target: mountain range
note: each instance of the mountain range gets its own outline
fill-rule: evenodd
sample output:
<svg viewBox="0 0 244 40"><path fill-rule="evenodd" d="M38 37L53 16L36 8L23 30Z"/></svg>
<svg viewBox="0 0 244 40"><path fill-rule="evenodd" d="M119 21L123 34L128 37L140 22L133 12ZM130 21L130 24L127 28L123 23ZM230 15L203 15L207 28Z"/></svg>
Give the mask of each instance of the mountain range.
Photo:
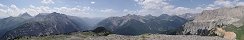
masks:
<svg viewBox="0 0 244 40"><path fill-rule="evenodd" d="M133 15L129 14L125 16L119 17L110 17L103 20L102 19L104 18L96 18L92 19L76 17L77 16L71 16L59 13L54 12L52 13L41 13L33 17L27 13L24 13L16 17L12 17L4 18L0 20L0 25L2 28L1 30L0 28L1 35L0 35L2 40L7 39L12 39L19 38L25 36L39 36L52 35L69 33L74 32L90 30L94 29L94 31L96 27L104 27L107 31L111 31L112 33L126 35L137 35L147 33L154 33L171 34L175 34L182 30L183 27L180 25L183 25L187 20L183 18L176 16L172 16L165 14L163 14L159 16L145 15L147 16Z"/></svg>
<svg viewBox="0 0 244 40"><path fill-rule="evenodd" d="M163 14L157 17L158 16L146 15L147 16L134 15L128 14L128 15L120 17L110 17L105 19L97 24L98 27L104 27L109 30L116 34L127 35L136 35L148 33L157 33L170 34L174 34L178 31L180 31L182 27L181 25L183 25L187 20L183 18L176 16L170 16L166 14Z"/></svg>
<svg viewBox="0 0 244 40"><path fill-rule="evenodd" d="M9 26L8 28L12 27L11 28L13 29L11 30L6 30L7 32L3 35L4 36L0 38L4 40L7 39L12 39L24 36L36 36L49 35L60 34L74 32L81 31L87 29L86 27L87 27L86 23L81 20L80 19L80 18L69 16L62 14L54 12L52 13L48 13L44 14L46 13L36 15L35 17L29 18L29 20L23 20L24 18L22 20L24 21L18 20L15 21L20 21L22 22L18 22L21 24L16 24L16 26ZM21 16L19 17L25 17L25 19L28 15L24 15L28 13L26 13ZM3 27L7 27L6 26L3 25ZM8 24L8 21L4 21L7 22ZM19 18L14 18L17 19ZM17 22L12 22L15 23ZM9 24L12 25L14 24Z"/></svg>
<svg viewBox="0 0 244 40"><path fill-rule="evenodd" d="M1 26L0 31L0 36L3 36L6 32L15 28L25 23L22 22L26 22L25 21L30 19L32 16L27 13L23 13L25 14L20 14L20 15L16 17L11 17L13 16L1 19L0 20L0 28Z"/></svg>
<svg viewBox="0 0 244 40"><path fill-rule="evenodd" d="M52 35L67 34L75 32L79 32L90 31L94 32L96 34L104 36L111 34L126 35L131 35L152 34L160 34L179 35L179 34L186 35L191 35L212 36L219 36L228 39L235 39L236 36L238 38L236 39L241 39L244 32L243 31L243 26L244 20L243 22L244 16L244 7L240 6L236 7L230 8L223 8L212 10L205 10L202 12L198 14L192 13L188 13L181 15L172 15L162 14L159 16L146 15L144 16L132 14L130 14L123 16L119 16L104 18L88 18L65 15L65 14L53 12L54 13L41 13L35 16L32 16L27 13L20 14L19 16L13 17L9 17L0 19L0 34L1 40L11 39L22 38L20 37L31 36L45 36Z"/></svg>

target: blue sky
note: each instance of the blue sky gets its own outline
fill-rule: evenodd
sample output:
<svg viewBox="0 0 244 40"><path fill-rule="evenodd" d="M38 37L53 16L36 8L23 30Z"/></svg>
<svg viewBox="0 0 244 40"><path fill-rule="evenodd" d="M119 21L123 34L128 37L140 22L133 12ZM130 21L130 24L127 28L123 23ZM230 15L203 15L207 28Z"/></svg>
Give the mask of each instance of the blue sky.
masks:
<svg viewBox="0 0 244 40"><path fill-rule="evenodd" d="M157 16L161 14L178 15L186 13L199 13L203 10L211 10L220 8L225 7L231 7L240 6L244 5L244 4L243 0L1 0L0 3L0 17L16 16L22 13L27 12L32 15L38 15L36 14L40 13L59 12L64 14L76 16L85 17L104 17L117 16L121 16L129 14L147 15L150 14Z"/></svg>

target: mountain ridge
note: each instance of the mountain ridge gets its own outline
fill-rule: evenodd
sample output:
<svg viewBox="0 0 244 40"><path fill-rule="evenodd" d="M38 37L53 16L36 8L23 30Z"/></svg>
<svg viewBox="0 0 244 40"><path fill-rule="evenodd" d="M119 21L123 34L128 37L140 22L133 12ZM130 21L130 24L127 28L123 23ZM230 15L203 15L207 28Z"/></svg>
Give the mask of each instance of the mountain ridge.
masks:
<svg viewBox="0 0 244 40"><path fill-rule="evenodd" d="M17 37L28 36L34 36L49 35L59 34L73 32L81 31L80 25L81 25L83 24L79 24L79 25L73 22L73 20L72 20L66 15L54 12L49 14L48 15L36 16L33 18L32 18L26 22L23 23L23 25L21 25L16 28L14 28L14 29L7 32L5 34L3 37L1 37L2 40L9 39L13 39ZM82 28L85 29L87 28Z"/></svg>
<svg viewBox="0 0 244 40"><path fill-rule="evenodd" d="M128 15L120 17L110 17L98 23L97 27L104 27L109 30L115 33L115 34L130 35L135 35L147 33L163 33L165 32L165 34L169 34L172 32L167 33L167 32L164 31L174 30L181 27L181 25L185 23L186 21L186 20L180 17L176 16L170 16L166 14L162 14L162 15L157 17L155 16L149 16L151 15L143 16L138 15L132 14L134 15L129 14ZM132 33L129 33L130 32Z"/></svg>

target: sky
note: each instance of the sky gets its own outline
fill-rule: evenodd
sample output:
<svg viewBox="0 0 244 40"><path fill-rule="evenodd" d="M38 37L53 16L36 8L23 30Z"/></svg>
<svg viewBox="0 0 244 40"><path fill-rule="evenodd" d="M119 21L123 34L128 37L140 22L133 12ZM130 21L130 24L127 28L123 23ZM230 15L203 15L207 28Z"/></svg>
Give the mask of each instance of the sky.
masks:
<svg viewBox="0 0 244 40"><path fill-rule="evenodd" d="M162 14L177 15L179 15L187 13L200 13L204 10L212 10L220 8L227 7L243 6L244 4L244 0L1 0L0 3L0 18L2 18L12 16L18 16L18 15L26 12L34 16L40 13L49 13L56 12L68 15L82 17L104 17L119 16L123 16L129 14L146 15L150 14L156 16L158 16Z"/></svg>

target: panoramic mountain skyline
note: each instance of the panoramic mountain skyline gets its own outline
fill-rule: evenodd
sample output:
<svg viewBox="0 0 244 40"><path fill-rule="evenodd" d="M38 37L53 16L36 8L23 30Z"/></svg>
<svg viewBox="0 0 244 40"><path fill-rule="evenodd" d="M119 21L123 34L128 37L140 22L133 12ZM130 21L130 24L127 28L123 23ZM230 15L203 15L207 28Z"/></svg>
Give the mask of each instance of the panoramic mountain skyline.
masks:
<svg viewBox="0 0 244 40"><path fill-rule="evenodd" d="M244 0L0 0L0 40L244 40Z"/></svg>
<svg viewBox="0 0 244 40"><path fill-rule="evenodd" d="M242 0L1 0L0 3L0 18L5 18L9 16L16 16L22 13L24 13L26 12L33 16L38 14L41 13L47 13L56 12L74 16L85 17L102 17L119 16L123 16L129 14L147 15L150 14L157 16L158 16L161 14L178 15L188 13L201 13L201 11L206 10L210 10L225 7L231 7L240 6L244 5L244 1Z"/></svg>

